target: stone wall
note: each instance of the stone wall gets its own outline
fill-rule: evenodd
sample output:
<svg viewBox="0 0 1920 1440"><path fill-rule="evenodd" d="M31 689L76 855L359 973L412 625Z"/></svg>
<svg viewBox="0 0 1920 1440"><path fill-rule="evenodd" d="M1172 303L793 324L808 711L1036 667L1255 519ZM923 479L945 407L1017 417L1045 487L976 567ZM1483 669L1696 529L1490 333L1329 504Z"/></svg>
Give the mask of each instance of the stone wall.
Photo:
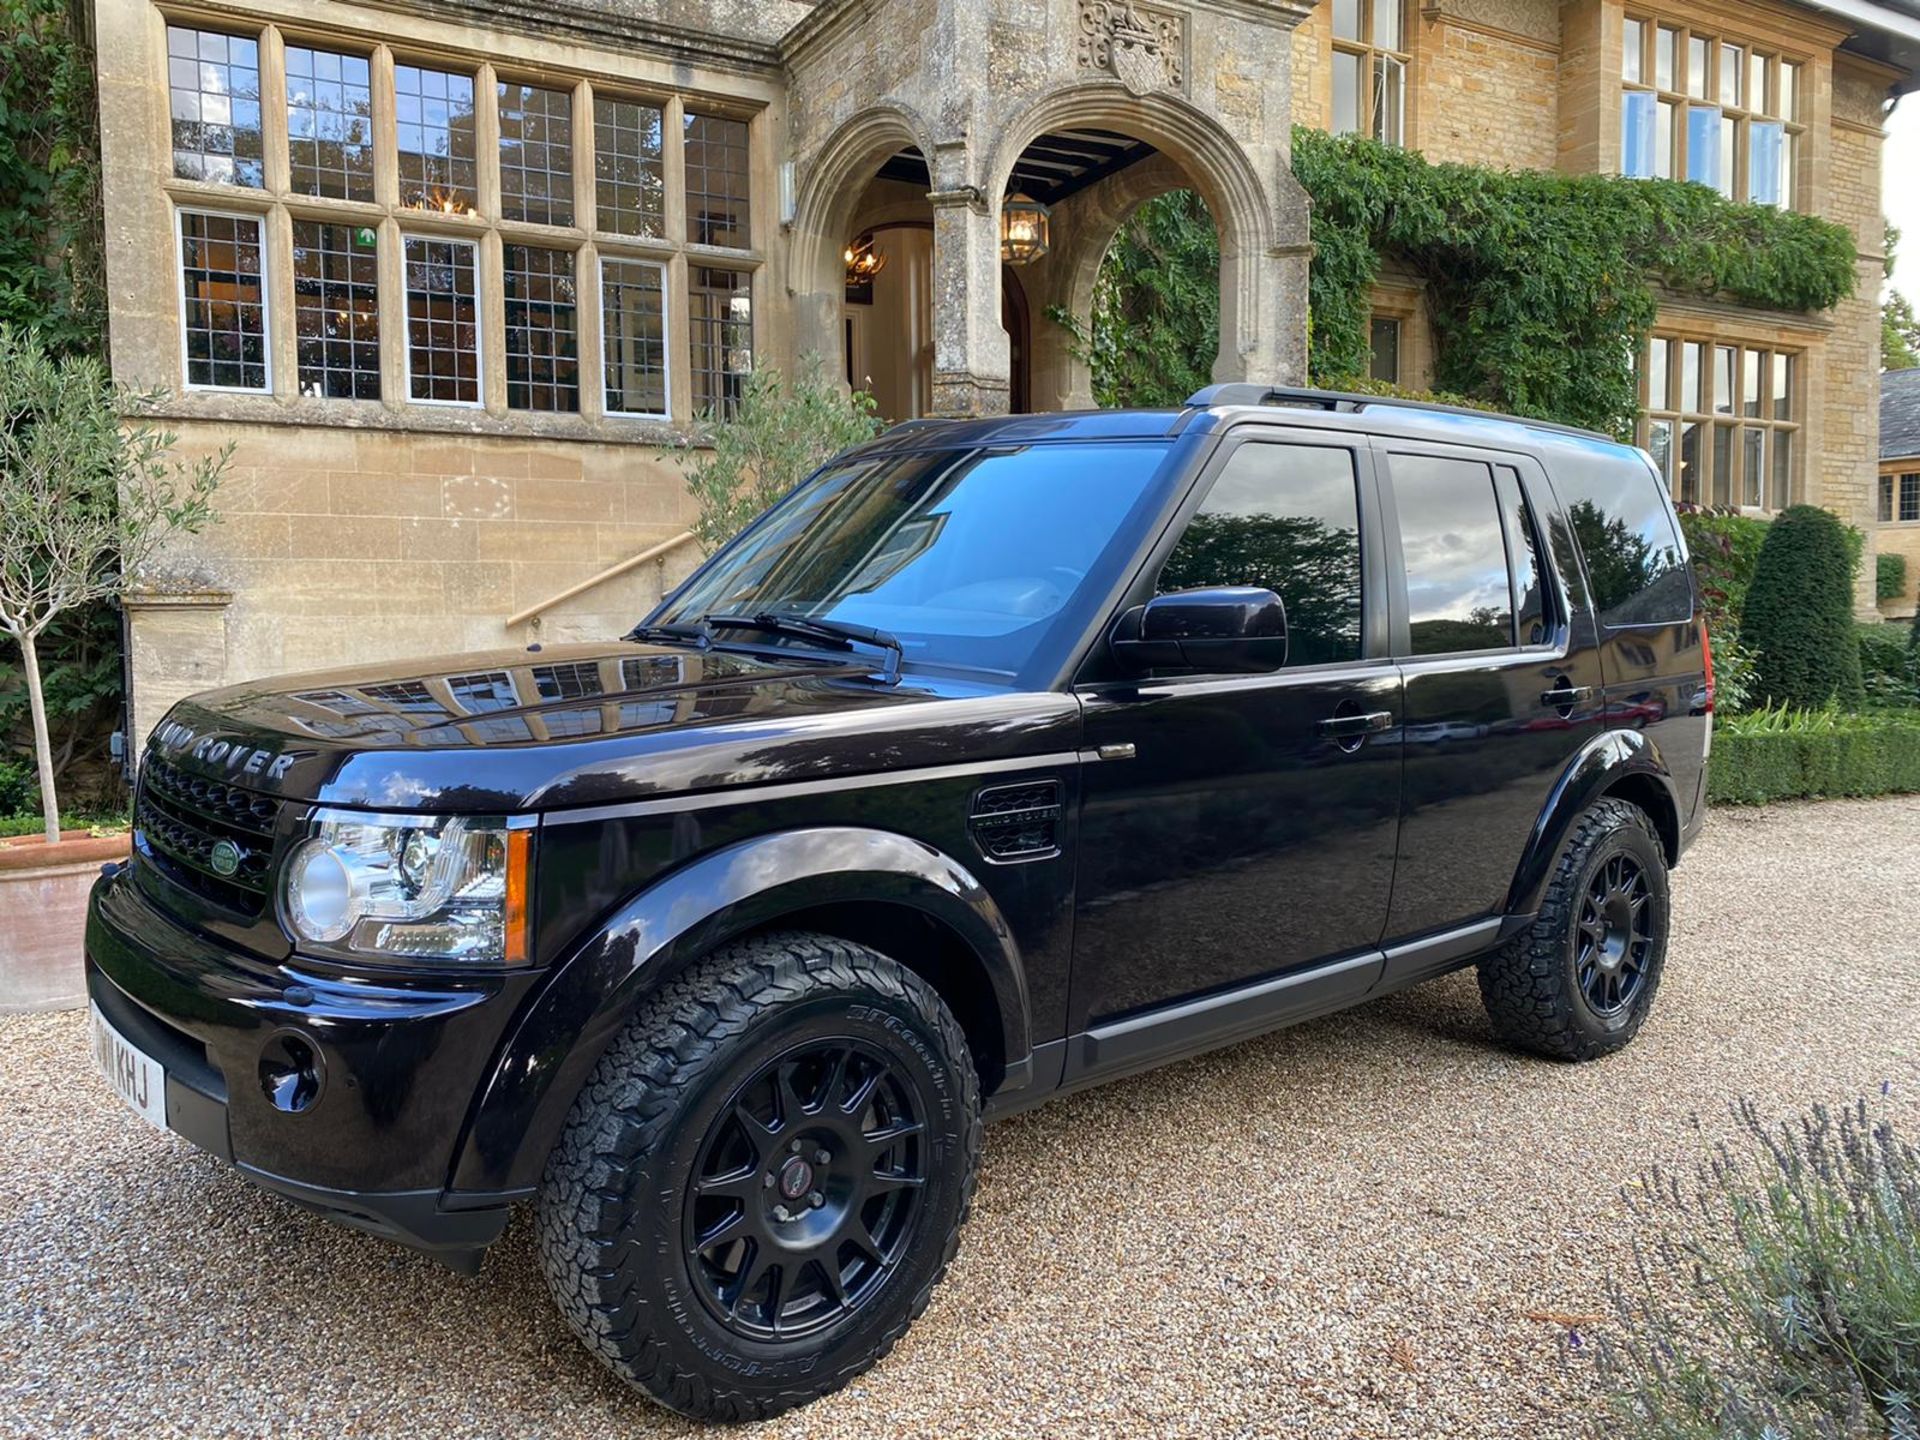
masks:
<svg viewBox="0 0 1920 1440"><path fill-rule="evenodd" d="M553 445L506 439L315 427L179 424L181 455L203 454L234 441L232 464L215 502L221 521L191 542L170 567L216 595L187 603L136 600L131 607L136 736L144 738L169 704L197 690L279 673L525 643L618 637L689 571L700 553L692 543L509 631L508 617L686 529L694 514L679 467L656 448L630 445Z"/></svg>
<svg viewBox="0 0 1920 1440"><path fill-rule="evenodd" d="M1858 252L1856 294L1832 311L1835 330L1826 352L1825 375L1827 414L1816 501L1868 533L1866 558L1856 582L1857 608L1864 618L1876 614L1875 565L1879 448L1878 377L1881 366L1880 301L1885 280L1884 227L1881 187L1883 137L1881 109L1890 73L1837 57L1832 72L1831 156L1825 213L1854 232Z"/></svg>
<svg viewBox="0 0 1920 1440"><path fill-rule="evenodd" d="M1504 4L1478 0L1451 5L1431 23L1418 63L1424 68L1417 102L1420 146L1437 159L1504 168L1553 169L1558 159L1558 18L1551 0L1509 0Z"/></svg>

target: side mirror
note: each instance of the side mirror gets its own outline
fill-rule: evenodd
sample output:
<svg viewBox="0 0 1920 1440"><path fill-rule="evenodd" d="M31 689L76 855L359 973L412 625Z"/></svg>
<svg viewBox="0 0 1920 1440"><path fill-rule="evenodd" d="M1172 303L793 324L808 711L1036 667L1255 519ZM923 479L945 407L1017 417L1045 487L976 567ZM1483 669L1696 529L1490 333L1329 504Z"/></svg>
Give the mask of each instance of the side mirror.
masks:
<svg viewBox="0 0 1920 1440"><path fill-rule="evenodd" d="M1179 669L1209 673L1269 673L1284 666L1289 648L1285 604L1272 590L1254 587L1222 587L1164 594L1121 615L1110 637L1110 649L1121 666L1132 673L1163 669Z"/></svg>

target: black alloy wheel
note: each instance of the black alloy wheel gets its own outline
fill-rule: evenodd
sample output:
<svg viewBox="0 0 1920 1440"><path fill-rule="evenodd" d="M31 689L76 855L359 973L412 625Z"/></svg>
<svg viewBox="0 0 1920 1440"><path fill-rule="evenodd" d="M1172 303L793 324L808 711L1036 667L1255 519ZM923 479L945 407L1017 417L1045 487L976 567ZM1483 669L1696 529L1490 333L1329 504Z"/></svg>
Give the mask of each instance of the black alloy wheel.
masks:
<svg viewBox="0 0 1920 1440"><path fill-rule="evenodd" d="M965 1032L930 980L876 951L838 936L774 931L730 942L671 979L637 1008L582 1087L544 1175L535 1226L541 1263L554 1298L573 1333L620 1378L683 1414L721 1421L762 1420L836 1390L883 1358L923 1309L954 1255L975 1187L981 1139L979 1079Z"/></svg>
<svg viewBox="0 0 1920 1440"><path fill-rule="evenodd" d="M1582 900L1577 925L1575 967L1582 991L1596 1015L1612 1016L1625 1010L1638 994L1654 942L1650 911L1652 896L1643 870L1630 855L1618 854L1606 861L1592 876Z"/></svg>
<svg viewBox="0 0 1920 1440"><path fill-rule="evenodd" d="M1550 1058L1573 1061L1590 1060L1614 1053L1632 1041L1650 1011L1665 965L1671 905L1668 857L1663 840L1647 812L1620 798L1604 798L1588 808L1573 822L1553 865L1532 922L1479 962L1480 989L1496 1036L1505 1042Z"/></svg>
<svg viewBox="0 0 1920 1440"><path fill-rule="evenodd" d="M684 1212L684 1242L689 1269L716 1320L742 1338L763 1341L802 1340L848 1316L881 1288L916 1238L926 1177L925 1126L913 1088L882 1053L849 1037L803 1043L767 1063L740 1088L708 1133L690 1181Z"/></svg>

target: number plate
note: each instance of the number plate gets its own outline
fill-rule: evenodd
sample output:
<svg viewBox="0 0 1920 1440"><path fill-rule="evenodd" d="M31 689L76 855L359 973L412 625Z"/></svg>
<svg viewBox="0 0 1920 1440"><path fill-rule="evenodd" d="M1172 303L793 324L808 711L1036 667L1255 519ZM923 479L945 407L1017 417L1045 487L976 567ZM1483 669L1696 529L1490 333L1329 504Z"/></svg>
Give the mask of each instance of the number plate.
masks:
<svg viewBox="0 0 1920 1440"><path fill-rule="evenodd" d="M162 1066L131 1043L110 1024L96 1005L90 1004L93 1048L96 1061L109 1085L131 1108L156 1127L166 1129L165 1074Z"/></svg>

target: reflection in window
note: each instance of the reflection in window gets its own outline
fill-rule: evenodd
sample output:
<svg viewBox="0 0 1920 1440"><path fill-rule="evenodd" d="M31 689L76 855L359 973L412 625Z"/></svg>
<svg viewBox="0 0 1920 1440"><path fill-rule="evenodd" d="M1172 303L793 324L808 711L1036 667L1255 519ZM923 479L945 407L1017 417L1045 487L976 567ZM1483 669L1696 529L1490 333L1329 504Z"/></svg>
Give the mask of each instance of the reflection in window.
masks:
<svg viewBox="0 0 1920 1440"><path fill-rule="evenodd" d="M189 386L262 391L268 389L265 304L263 286L261 222L257 219L183 211L179 215L184 299L186 378Z"/></svg>
<svg viewBox="0 0 1920 1440"><path fill-rule="evenodd" d="M473 77L403 64L394 66L396 131L401 205L454 213L473 213L476 202L476 145Z"/></svg>
<svg viewBox="0 0 1920 1440"><path fill-rule="evenodd" d="M1392 488L1400 532L1408 595L1411 654L1432 655L1502 648L1515 644L1512 589L1503 529L1490 472L1482 463L1431 456L1394 455L1391 462Z"/></svg>
<svg viewBox="0 0 1920 1440"><path fill-rule="evenodd" d="M264 184L258 40L254 38L168 26L169 83L174 174L183 178L258 188Z"/></svg>
<svg viewBox="0 0 1920 1440"><path fill-rule="evenodd" d="M375 233L372 229L295 220L292 227L296 333L299 391L304 396L376 400L381 397Z"/></svg>
<svg viewBox="0 0 1920 1440"><path fill-rule="evenodd" d="M471 242L408 237L404 244L409 336L408 363L410 397L416 401L477 405L480 401L476 287L477 251Z"/></svg>
<svg viewBox="0 0 1920 1440"><path fill-rule="evenodd" d="M664 234L665 194L662 110L658 107L596 95L594 104L597 223L600 230L623 235L657 238Z"/></svg>
<svg viewBox="0 0 1920 1440"><path fill-rule="evenodd" d="M1405 48L1403 0L1337 0L1333 7L1333 133L1358 133L1394 145L1404 144L1406 76L1410 58Z"/></svg>
<svg viewBox="0 0 1920 1440"><path fill-rule="evenodd" d="M598 665L592 662L571 662L536 666L531 670L537 694L544 700L589 698L601 695L603 691Z"/></svg>
<svg viewBox="0 0 1920 1440"><path fill-rule="evenodd" d="M1100 587L1083 582L1117 546L1131 543L1128 517L1141 507L1166 453L1165 442L1043 443L997 451L943 450L857 458L834 465L797 488L647 618L666 623L722 613L787 611L881 627L902 639L908 661L1000 674L1017 674L1045 641L1081 635L1101 600ZM767 643L819 648L791 637L765 637Z"/></svg>
<svg viewBox="0 0 1920 1440"><path fill-rule="evenodd" d="M1692 591L1674 525L1653 478L1619 465L1582 458L1563 464L1554 477L1584 557L1593 605L1603 623L1614 626L1683 622L1692 616Z"/></svg>
<svg viewBox="0 0 1920 1440"><path fill-rule="evenodd" d="M360 686L360 693L385 708L408 713L442 713L445 709L433 696L425 683L419 680Z"/></svg>
<svg viewBox="0 0 1920 1440"><path fill-rule="evenodd" d="M692 270L690 278L690 303L692 346L693 410L697 416L729 417L737 406L746 376L751 372L753 359L751 276L742 272L699 267Z"/></svg>
<svg viewBox="0 0 1920 1440"><path fill-rule="evenodd" d="M1350 451L1321 447L1245 444L1232 455L1166 562L1156 586L1160 593L1219 586L1254 586L1274 590L1286 605L1289 636L1288 667L1358 660L1361 652L1362 616L1361 560L1356 482Z"/></svg>
<svg viewBox="0 0 1920 1440"><path fill-rule="evenodd" d="M571 95L567 92L504 82L499 85L500 167L501 208L505 219L556 225L573 223Z"/></svg>
<svg viewBox="0 0 1920 1440"><path fill-rule="evenodd" d="M289 45L285 59L291 187L296 193L371 202L374 198L374 175L370 61L365 57Z"/></svg>
<svg viewBox="0 0 1920 1440"><path fill-rule="evenodd" d="M516 708L520 703L510 676L502 670L451 677L447 682L451 695L457 706L469 713L478 713Z"/></svg>
<svg viewBox="0 0 1920 1440"><path fill-rule="evenodd" d="M1539 533L1516 471L1500 466L1496 471L1496 489L1512 562L1518 639L1521 645L1537 645L1547 641L1550 608L1545 589L1545 571L1541 562Z"/></svg>
<svg viewBox="0 0 1920 1440"><path fill-rule="evenodd" d="M605 407L608 413L665 416L668 410L664 267L650 261L606 259L602 263L602 312Z"/></svg>
<svg viewBox="0 0 1920 1440"><path fill-rule="evenodd" d="M572 252L510 243L504 249L507 402L511 409L575 412L579 407L577 324Z"/></svg>
<svg viewBox="0 0 1920 1440"><path fill-rule="evenodd" d="M684 163L688 238L692 243L742 248L750 244L749 211L749 126L743 121L687 112L684 118Z"/></svg>

